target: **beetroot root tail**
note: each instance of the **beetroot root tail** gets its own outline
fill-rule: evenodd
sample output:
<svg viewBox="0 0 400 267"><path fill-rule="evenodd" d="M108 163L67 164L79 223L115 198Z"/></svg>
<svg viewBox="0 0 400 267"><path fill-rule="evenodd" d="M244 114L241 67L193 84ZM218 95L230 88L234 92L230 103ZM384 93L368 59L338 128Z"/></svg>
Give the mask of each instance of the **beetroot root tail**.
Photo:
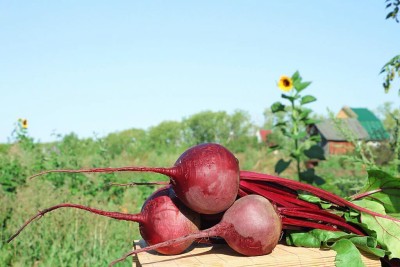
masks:
<svg viewBox="0 0 400 267"><path fill-rule="evenodd" d="M158 181L154 182L139 182L121 183L116 183L112 182L108 184L111 186L121 186L126 187L131 186L146 185L165 185L163 186L170 184L170 182L162 181Z"/></svg>
<svg viewBox="0 0 400 267"><path fill-rule="evenodd" d="M111 212L97 209L77 204L65 203L57 205L56 205L38 212L38 213L25 222L17 231L17 232L10 237L7 241L9 243L23 231L25 227L29 225L30 223L39 218L39 219L47 213L60 208L75 208L91 212L92 213L111 218L119 220L133 221L137 222L141 222L142 218L140 214L128 214L117 212Z"/></svg>
<svg viewBox="0 0 400 267"><path fill-rule="evenodd" d="M38 176L41 176L50 173L102 173L123 172L152 172L161 174L169 176L175 174L176 170L177 169L171 168L162 168L140 167L118 167L116 168L100 168L80 169L76 170L60 169L43 171L29 177L29 179L32 179Z"/></svg>

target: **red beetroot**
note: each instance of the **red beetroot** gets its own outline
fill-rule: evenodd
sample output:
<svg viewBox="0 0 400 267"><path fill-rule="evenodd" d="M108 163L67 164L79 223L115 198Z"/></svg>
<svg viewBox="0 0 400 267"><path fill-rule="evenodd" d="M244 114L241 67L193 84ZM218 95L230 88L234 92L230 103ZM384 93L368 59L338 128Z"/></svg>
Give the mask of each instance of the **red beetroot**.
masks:
<svg viewBox="0 0 400 267"><path fill-rule="evenodd" d="M136 214L128 214L117 212L110 212L96 209L76 204L64 203L46 209L40 212L25 223L8 241L9 242L15 238L27 225L35 219L40 217L49 212L59 208L76 208L88 211L100 215L119 220L133 221L139 223L140 231L142 238L149 244L156 244L168 240L192 233L198 232L200 223L200 218L199 214L190 210L179 201L172 190L169 186L160 189L153 193L145 202L140 213ZM189 240L166 247L161 247L156 250L160 253L169 255L181 253L192 244L193 240Z"/></svg>
<svg viewBox="0 0 400 267"><path fill-rule="evenodd" d="M281 219L275 208L266 198L256 195L248 195L237 200L224 214L220 223L206 230L204 230L175 239L144 248L133 251L127 254L123 257L110 264L112 265L125 259L131 255L146 251L157 249L161 247L170 246L177 243L198 238L206 238L216 236L222 237L232 249L241 254L249 256L265 255L271 253L276 246L280 238L282 229L282 224Z"/></svg>
<svg viewBox="0 0 400 267"><path fill-rule="evenodd" d="M205 143L193 147L185 151L171 168L130 167L112 168L101 168L74 170L52 170L43 172L33 176L33 177L47 173L54 172L86 173L97 172L137 171L144 172L153 172L163 174L169 176L171 184L178 197L183 203L196 212L206 214L214 214L222 212L229 208L233 203L237 196L239 188L239 165L238 161L232 153L221 145L210 143Z"/></svg>

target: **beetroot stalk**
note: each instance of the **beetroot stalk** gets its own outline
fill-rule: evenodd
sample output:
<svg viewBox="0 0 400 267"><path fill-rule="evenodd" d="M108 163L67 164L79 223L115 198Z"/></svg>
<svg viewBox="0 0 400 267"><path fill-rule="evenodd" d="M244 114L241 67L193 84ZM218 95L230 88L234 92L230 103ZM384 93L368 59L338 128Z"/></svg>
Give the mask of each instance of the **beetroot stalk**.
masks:
<svg viewBox="0 0 400 267"><path fill-rule="evenodd" d="M394 221L400 222L400 220L393 217L375 212L359 206L338 196L334 194L319 188L315 187L311 185L288 179L274 176L270 175L247 171L240 171L240 175L242 180L255 181L261 181L272 182L284 186L288 187L295 190L302 190L313 194L314 195L330 202L341 207L351 208L360 212L366 213L370 215L385 218Z"/></svg>
<svg viewBox="0 0 400 267"><path fill-rule="evenodd" d="M318 229L330 231L337 231L339 230L335 227L331 225L327 225L316 222L297 219L287 217L283 217L282 220L283 228L286 229L292 229L294 225L295 226L299 229L310 228L314 229Z"/></svg>
<svg viewBox="0 0 400 267"><path fill-rule="evenodd" d="M118 183L110 182L109 185L112 186L129 186L146 185L163 185L165 186L170 184L169 182L157 181L155 182L138 182L122 183Z"/></svg>
<svg viewBox="0 0 400 267"><path fill-rule="evenodd" d="M318 205L302 200L297 198L297 195L291 194L286 194L272 187L267 184L257 183L258 182L252 183L245 180L240 180L240 186L243 190L258 194L263 196L276 203L285 207L304 207L313 209L318 210L320 209Z"/></svg>
<svg viewBox="0 0 400 267"><path fill-rule="evenodd" d="M333 216L328 215L322 211L321 212L317 212L313 210L309 211L307 211L299 209L286 209L282 208L284 209L279 209L279 213L284 216L303 218L303 219L306 223L309 220L314 220L320 222L324 222L341 228L347 231L358 235L365 236L363 232L356 228L346 222L343 221L341 217L337 216L337 219ZM305 221L304 218L308 218ZM337 232L340 229L336 229ZM285 222L282 223L285 224Z"/></svg>

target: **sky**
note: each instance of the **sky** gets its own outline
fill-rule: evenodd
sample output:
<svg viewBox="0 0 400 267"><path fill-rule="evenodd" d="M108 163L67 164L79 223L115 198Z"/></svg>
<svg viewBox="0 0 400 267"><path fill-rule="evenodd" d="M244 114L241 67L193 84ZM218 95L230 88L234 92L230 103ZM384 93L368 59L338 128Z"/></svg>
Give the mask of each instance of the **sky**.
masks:
<svg viewBox="0 0 400 267"><path fill-rule="evenodd" d="M81 138L97 136L133 128L148 129L164 121L178 121L203 111L225 111L231 114L236 110L248 112L253 122L261 126L264 121L263 111L282 98L276 83L281 75L291 75L298 70L305 81L313 82L304 92L316 97L317 101L309 105L316 114L327 115L328 109L336 113L344 106L368 108L373 111L387 101L399 106L400 100L396 87L385 95L382 85L384 76L379 74L381 67L394 56L400 53L400 23L386 19L385 1L340 1L300 0L274 1L257 0L243 1L174 1L76 1L17 1L3 0L0 4L0 143L8 142L18 118L27 118L29 125L28 134L37 141L46 142L55 140L57 134L65 135L74 132Z"/></svg>

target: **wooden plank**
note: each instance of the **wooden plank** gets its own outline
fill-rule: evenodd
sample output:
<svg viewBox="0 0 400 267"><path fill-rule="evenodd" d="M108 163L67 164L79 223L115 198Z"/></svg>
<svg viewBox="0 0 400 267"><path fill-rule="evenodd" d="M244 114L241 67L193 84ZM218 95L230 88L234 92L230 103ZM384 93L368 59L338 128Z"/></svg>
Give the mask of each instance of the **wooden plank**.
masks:
<svg viewBox="0 0 400 267"><path fill-rule="evenodd" d="M138 254L134 262L134 266L139 267L202 267L210 266L223 267L243 267L247 266L280 267L322 267L320 266L330 267L335 266L334 262L335 260L336 252L332 250L325 250L314 248L291 247L279 244L271 254L262 256L250 257L243 256L235 252L224 244L215 244L211 245L203 244L194 244L183 254L170 256L162 255L154 251L147 252ZM373 255L362 253L362 259L366 267L380 267L381 263L379 258ZM146 246L146 243L142 240L134 242L134 248L141 248Z"/></svg>

